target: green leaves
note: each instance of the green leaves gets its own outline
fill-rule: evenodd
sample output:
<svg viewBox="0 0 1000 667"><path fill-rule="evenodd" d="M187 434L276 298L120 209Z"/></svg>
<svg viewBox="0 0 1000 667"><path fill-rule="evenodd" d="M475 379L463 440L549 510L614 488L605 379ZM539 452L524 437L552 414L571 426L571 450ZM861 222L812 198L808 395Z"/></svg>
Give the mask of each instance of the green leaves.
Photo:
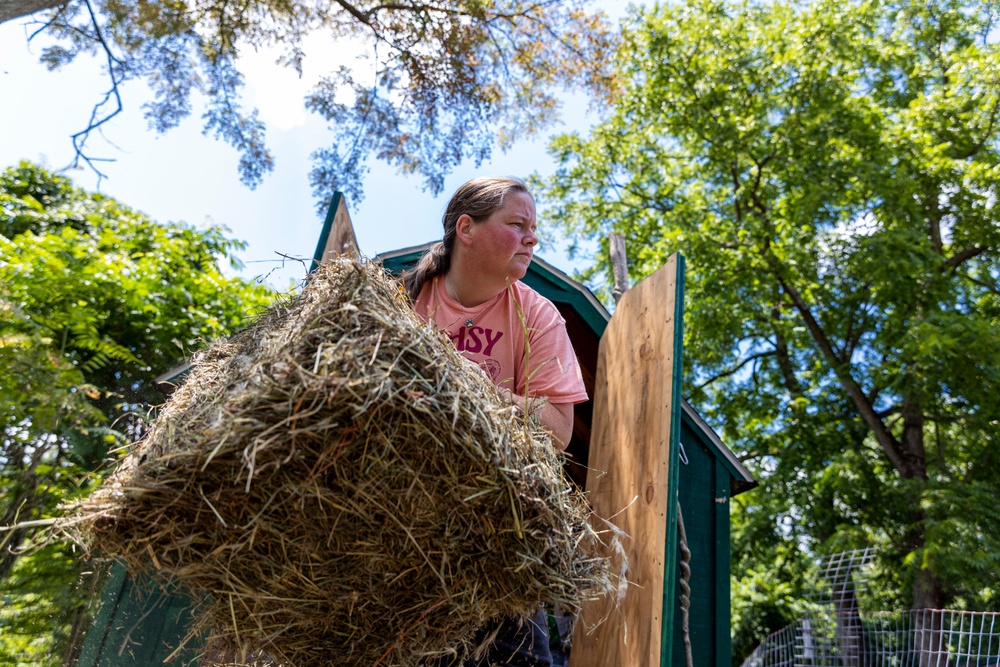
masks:
<svg viewBox="0 0 1000 667"><path fill-rule="evenodd" d="M210 340L239 329L249 316L264 309L274 297L265 287L223 275L217 263L242 246L216 227L201 231L182 225L161 225L111 199L77 190L66 180L27 162L0 173L0 526L50 515L59 505L91 490L111 450L142 435L145 413L164 398L152 386L152 379ZM19 558L17 548L30 536L25 530L0 534L6 542L0 553L0 638L0 661L34 661L38 664L59 664L60 644L85 608L69 587L77 580L78 566L62 546ZM50 579L38 582L32 578L38 567L52 571Z"/></svg>
<svg viewBox="0 0 1000 667"><path fill-rule="evenodd" d="M988 512L959 512L970 477L955 473L971 460L991 463L1000 404L1000 207L995 206L1000 180L1000 61L987 3L948 0L927 4L867 2L761 3L700 0L684 5L637 9L628 20L617 75L623 89L608 118L587 136L558 136L549 146L560 167L542 189L549 213L576 244L595 243L600 247L587 277L610 279L603 239L610 230L626 234L633 278L649 274L676 250L688 257L685 327L686 393L765 483L734 517L734 532L743 544L772 545L737 563L736 577L750 577L784 548L804 548L813 554L878 544L889 576L879 594L882 604L929 606L985 601L996 582L978 559L965 559L953 535L979 535L984 561L1000 567L1000 544ZM996 495L1000 477L984 483Z"/></svg>
<svg viewBox="0 0 1000 667"><path fill-rule="evenodd" d="M588 0L561 0L554 2L459 0L444 3L353 1L310 2L271 0L237 3L213 0L192 4L167 0L107 0L85 6L69 5L54 9L42 28L58 42L43 51L42 60L49 68L61 67L81 53L100 53L114 86L132 79L145 79L155 98L143 106L150 128L165 133L190 115L192 94L205 97L204 130L239 151L239 174L244 183L253 188L274 168L263 122L241 102L244 78L236 66L242 50L280 47L279 63L302 75L306 38L316 33L352 47L340 51L359 54L336 63L310 94L305 105L330 124L330 143L315 152L311 179L322 212L335 189L359 200L369 159L379 159L402 172L418 174L428 189L440 193L445 176L465 159L479 165L495 150L554 125L558 109L557 90L573 88L603 91L614 88L609 65L615 37L604 14L588 8ZM78 145L113 112L102 103L78 138Z"/></svg>

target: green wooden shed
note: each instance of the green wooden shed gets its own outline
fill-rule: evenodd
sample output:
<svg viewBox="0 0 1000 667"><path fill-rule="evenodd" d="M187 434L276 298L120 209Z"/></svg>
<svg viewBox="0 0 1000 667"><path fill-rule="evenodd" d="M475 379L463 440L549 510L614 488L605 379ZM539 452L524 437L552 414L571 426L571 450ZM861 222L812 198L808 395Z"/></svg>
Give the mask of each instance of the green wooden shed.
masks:
<svg viewBox="0 0 1000 667"><path fill-rule="evenodd" d="M730 535L729 502L732 497L756 486L756 482L692 407L682 402L678 496L686 525L692 567L689 629L695 667L728 667L730 663ZM161 592L150 582L136 583L116 565L103 592L101 604L79 654L78 667L117 667L164 664L191 665L201 642L192 639L187 650L172 656L190 627L190 602L183 596ZM588 394L593 397L599 344L611 315L586 287L536 256L522 281L552 301L562 314L579 359ZM343 196L335 194L314 253L314 265L356 244ZM567 449L567 474L583 488L586 475L593 410L593 400L576 406L572 439ZM422 245L383 253L376 258L390 271L398 274L413 267L428 245ZM674 623L672 663L680 667L685 664L680 613L664 617L664 623ZM158 377L166 390L188 370L186 363Z"/></svg>

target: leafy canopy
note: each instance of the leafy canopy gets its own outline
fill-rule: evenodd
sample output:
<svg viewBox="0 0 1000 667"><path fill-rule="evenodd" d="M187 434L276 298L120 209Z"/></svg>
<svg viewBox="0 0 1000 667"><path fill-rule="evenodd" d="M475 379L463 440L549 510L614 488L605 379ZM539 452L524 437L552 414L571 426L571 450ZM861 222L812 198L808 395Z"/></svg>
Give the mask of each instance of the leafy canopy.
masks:
<svg viewBox="0 0 1000 667"><path fill-rule="evenodd" d="M217 227L199 230L180 224L162 225L110 198L77 190L67 180L26 162L0 173L0 526L50 515L59 504L88 492L98 478L93 475L114 447L141 434L143 413L164 398L152 387L153 378L210 340L239 329L248 316L266 307L274 297L268 288L224 275L218 263L243 246ZM61 664L60 649L78 623L86 593L72 589L79 575L79 563L58 544L19 559L16 548L30 536L26 529L0 533L0 661L21 664Z"/></svg>
<svg viewBox="0 0 1000 667"><path fill-rule="evenodd" d="M735 576L742 582L768 583L754 573L772 571L775 597L785 581L800 586L807 564L776 568L802 549L813 555L872 545L882 548L882 605L995 607L1000 567L1000 469L996 455L1000 409L1000 169L1000 53L995 40L996 4L972 0L768 2L698 0L635 11L627 22L616 74L625 87L608 119L586 135L557 136L549 146L560 167L543 189L549 212L576 243L600 241L588 278L610 274L605 236L610 230L626 235L634 278L649 274L675 250L687 255L686 395L724 430L726 440L764 481L735 511ZM734 616L752 624L745 608Z"/></svg>
<svg viewBox="0 0 1000 667"><path fill-rule="evenodd" d="M207 104L203 117L205 133L227 142L240 152L240 179L253 188L274 166L265 142L265 127L254 110L246 110L239 99L244 77L238 68L238 55L248 49L281 47L280 63L302 74L305 38L312 33L327 34L335 43L363 44L367 52L355 62L337 62L306 99L306 107L328 121L332 137L328 146L315 151L311 181L322 212L335 189L359 199L368 158L373 156L407 173L419 174L432 192L439 193L446 175L466 158L480 165L495 147L534 134L556 120L556 91L565 87L604 87L612 34L603 14L584 11L588 0L459 0L455 2L393 2L330 0L254 0L249 2L164 0L70 0L44 17L43 28L57 42L43 50L42 60L51 68L60 67L86 51L106 58L114 88L96 111L91 130L122 106L117 84L144 78L156 96L144 109L151 128L163 133L191 114L191 93L201 92ZM87 137L85 131L73 139L80 150ZM15 0L11 3L35 6L30 0Z"/></svg>

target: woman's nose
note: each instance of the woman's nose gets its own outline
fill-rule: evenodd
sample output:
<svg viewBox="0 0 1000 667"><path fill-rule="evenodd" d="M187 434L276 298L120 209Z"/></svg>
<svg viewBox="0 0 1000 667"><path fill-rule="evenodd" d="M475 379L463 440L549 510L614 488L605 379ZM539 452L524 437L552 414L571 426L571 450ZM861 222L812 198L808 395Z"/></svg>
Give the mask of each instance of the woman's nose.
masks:
<svg viewBox="0 0 1000 667"><path fill-rule="evenodd" d="M531 246L535 246L538 242L538 238L534 230L529 230L528 234L524 238L522 242L526 245Z"/></svg>

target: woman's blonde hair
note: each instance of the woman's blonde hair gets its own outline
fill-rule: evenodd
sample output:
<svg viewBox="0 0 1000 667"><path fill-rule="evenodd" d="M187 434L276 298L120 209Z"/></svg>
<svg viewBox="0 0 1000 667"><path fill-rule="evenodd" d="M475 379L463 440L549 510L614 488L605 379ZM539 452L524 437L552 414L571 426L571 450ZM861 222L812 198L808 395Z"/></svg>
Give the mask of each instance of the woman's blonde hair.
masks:
<svg viewBox="0 0 1000 667"><path fill-rule="evenodd" d="M468 215L476 222L481 222L501 208L507 195L512 192L531 194L524 182L518 179L509 177L481 177L470 180L458 188L449 202L442 219L444 234L442 241L433 244L423 255L414 269L405 275L404 286L411 299L415 302L424 284L436 276L445 274L449 270L458 220L463 215Z"/></svg>

